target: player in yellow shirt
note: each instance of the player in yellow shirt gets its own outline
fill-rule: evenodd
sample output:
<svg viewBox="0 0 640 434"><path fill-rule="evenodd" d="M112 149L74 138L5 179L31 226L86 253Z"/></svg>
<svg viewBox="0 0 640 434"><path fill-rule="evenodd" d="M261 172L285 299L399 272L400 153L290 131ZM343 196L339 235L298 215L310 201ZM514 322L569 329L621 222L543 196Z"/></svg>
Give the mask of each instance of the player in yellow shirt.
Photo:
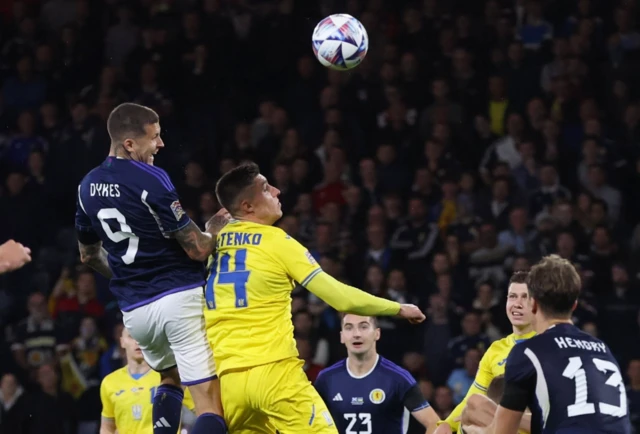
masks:
<svg viewBox="0 0 640 434"><path fill-rule="evenodd" d="M487 350L481 360L474 382L461 403L454 409L446 420L440 423L447 423L455 434L459 430L461 414L470 396L477 394L485 395L493 379L504 374L506 360L512 348L519 342L535 335L532 324L533 317L529 304L526 282L527 272L520 271L513 274L511 278L507 296L506 311L509 320L513 328L513 333L504 338L494 342Z"/></svg>
<svg viewBox="0 0 640 434"><path fill-rule="evenodd" d="M152 418L153 398L157 388L161 383L160 374L152 370L144 360L141 349L124 327L119 343L125 351L127 361L127 365L106 376L103 380L100 389L102 407L100 434L153 434L154 429ZM195 406L188 390L185 390L183 405L193 412ZM160 419L156 423L167 423L166 420ZM175 430L176 434L180 427L176 426Z"/></svg>
<svg viewBox="0 0 640 434"><path fill-rule="evenodd" d="M341 283L324 272L311 255L303 246L280 229L272 226L282 215L278 198L279 190L271 186L255 164L246 164L233 169L220 178L216 187L216 194L221 205L228 210L232 218L218 235L215 259L210 262L210 274L205 291L205 317L220 380L222 401L226 423L231 434L267 433L300 434L310 433L337 434L337 430L324 402L308 380L302 368L303 363L298 357L291 318L291 292L296 281L337 310L366 316L397 315L416 323L424 320L424 314L414 305L404 305L374 296Z"/></svg>

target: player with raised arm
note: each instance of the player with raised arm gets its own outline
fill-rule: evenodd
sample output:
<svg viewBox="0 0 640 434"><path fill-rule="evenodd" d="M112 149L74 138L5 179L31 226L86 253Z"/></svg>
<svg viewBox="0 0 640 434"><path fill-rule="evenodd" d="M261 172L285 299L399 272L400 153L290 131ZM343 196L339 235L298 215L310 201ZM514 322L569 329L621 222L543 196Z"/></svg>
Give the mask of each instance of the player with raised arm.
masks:
<svg viewBox="0 0 640 434"><path fill-rule="evenodd" d="M530 270L527 282L534 318L533 323L538 335L514 347L507 360L505 375L505 390L491 425L483 432L493 434L515 434L520 424L523 413L528 406L531 411L531 434L630 434L631 430L625 386L618 364L606 344L580 330L571 323L571 315L576 306L581 287L581 278L571 262L554 255L544 258Z"/></svg>
<svg viewBox="0 0 640 434"><path fill-rule="evenodd" d="M155 434L175 434L179 422L183 396L182 385L188 386L195 402L196 412L199 416L193 428L193 434L225 433L219 394L219 386L211 349L207 342L203 316L204 297L203 290L206 274L203 263L214 250L217 233L227 221L223 209L209 221L205 233L183 212L176 190L165 171L153 165L155 154L165 146L160 136L159 116L152 110L138 104L125 103L115 108L108 118L107 127L111 140L110 153L104 162L86 175L78 187L76 222L81 261L110 279L110 287L123 313L124 323L133 338L139 343L147 363L161 375L161 384L154 399L153 420Z"/></svg>
<svg viewBox="0 0 640 434"><path fill-rule="evenodd" d="M506 361L510 352L515 345L528 339L535 335L532 323L533 316L530 308L526 283L527 272L520 271L515 273L511 276L507 295L506 314L512 326L513 333L492 343L482 358L474 381L463 400L442 423L447 423L454 433L458 431L460 417L470 397L475 394L486 395L489 386L494 378L504 374Z"/></svg>
<svg viewBox="0 0 640 434"><path fill-rule="evenodd" d="M347 358L321 371L316 380L315 387L327 405L340 433L351 434L365 433L372 434L407 433L410 414L426 428L426 433L431 434L435 431L439 417L424 397L417 383L409 372L377 354L376 343L380 337L380 330L374 317L347 314L343 316L340 336L341 342L346 346L348 354Z"/></svg>
<svg viewBox="0 0 640 434"><path fill-rule="evenodd" d="M291 319L291 294L295 280L337 310L366 315L398 315L413 322L423 322L424 316L416 306L405 305L373 296L338 281L324 272L307 249L279 228L272 226L282 215L278 198L279 190L271 186L255 164L246 164L229 171L219 179L215 190L219 201L233 217L218 236L216 256L212 263L205 293L207 308L205 312L209 338L214 348L227 424L232 434L274 433L276 429L283 434L316 433L337 434L335 425L325 404L308 380L302 368L304 362L298 358Z"/></svg>
<svg viewBox="0 0 640 434"><path fill-rule="evenodd" d="M123 327L120 344L125 351L127 365L106 376L101 383L100 392L102 407L102 415L100 429L100 434L113 434L117 432L131 434L153 434L152 411L152 403L160 382L160 374L152 370L144 360L142 353L137 342L132 338L127 329ZM190 410L194 408L193 401L187 389L184 397L183 406ZM179 428L175 427L173 431L177 433Z"/></svg>

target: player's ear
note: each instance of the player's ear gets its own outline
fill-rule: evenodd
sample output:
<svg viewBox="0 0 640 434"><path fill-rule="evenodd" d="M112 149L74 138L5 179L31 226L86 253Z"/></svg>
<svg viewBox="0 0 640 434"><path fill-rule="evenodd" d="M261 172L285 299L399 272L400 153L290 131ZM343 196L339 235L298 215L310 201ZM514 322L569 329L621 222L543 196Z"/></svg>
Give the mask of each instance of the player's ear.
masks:
<svg viewBox="0 0 640 434"><path fill-rule="evenodd" d="M375 332L374 335L375 341L377 341L379 340L381 335L380 328L375 328Z"/></svg>
<svg viewBox="0 0 640 434"><path fill-rule="evenodd" d="M531 298L530 300L531 306L531 311L534 315L537 313L538 309L537 301L535 299Z"/></svg>
<svg viewBox="0 0 640 434"><path fill-rule="evenodd" d="M345 342L342 331L340 331L340 342L341 344L345 344Z"/></svg>
<svg viewBox="0 0 640 434"><path fill-rule="evenodd" d="M125 139L123 142L123 148L128 152L132 152L134 149L135 141L132 139Z"/></svg>
<svg viewBox="0 0 640 434"><path fill-rule="evenodd" d="M577 299L574 303L571 311L574 312L576 309L578 305L578 301Z"/></svg>

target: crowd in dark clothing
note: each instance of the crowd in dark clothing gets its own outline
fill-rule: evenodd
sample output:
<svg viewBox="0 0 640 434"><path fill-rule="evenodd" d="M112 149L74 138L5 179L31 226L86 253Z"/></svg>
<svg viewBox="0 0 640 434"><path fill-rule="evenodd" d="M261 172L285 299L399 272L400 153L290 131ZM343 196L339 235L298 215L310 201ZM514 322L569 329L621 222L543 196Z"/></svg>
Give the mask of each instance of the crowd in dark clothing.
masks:
<svg viewBox="0 0 640 434"><path fill-rule="evenodd" d="M631 0L393 0L171 0L114 2L110 0L11 0L0 3L0 242L12 238L34 249L34 262L23 269L0 277L0 433L83 433L94 430L101 414L97 391L101 378L124 364L117 342L122 320L104 279L79 265L73 224L78 180L107 156L110 141L104 124L112 108L128 100L149 106L159 113L165 145L155 160L177 185L184 210L201 226L219 209L212 187L219 175L245 161L255 161L280 192L284 217L276 224L306 245L327 272L345 282L396 301L419 304L428 317L423 327L408 326L394 319L381 319L380 354L410 370L441 417L446 417L472 381L480 355L491 342L511 332L504 310L507 281L514 270L524 270L543 256L555 253L574 262L585 284L574 319L583 330L602 338L616 355L624 371L633 423L640 424L640 80L640 4ZM293 292L293 318L299 350L311 380L321 368L346 355L338 340L339 318L332 309L300 287ZM313 57L310 34L318 20L340 11L361 19L371 39L365 62L349 73L325 69ZM76 366L85 384L79 391L68 378L70 366ZM28 428L14 428L27 407L34 415Z"/></svg>

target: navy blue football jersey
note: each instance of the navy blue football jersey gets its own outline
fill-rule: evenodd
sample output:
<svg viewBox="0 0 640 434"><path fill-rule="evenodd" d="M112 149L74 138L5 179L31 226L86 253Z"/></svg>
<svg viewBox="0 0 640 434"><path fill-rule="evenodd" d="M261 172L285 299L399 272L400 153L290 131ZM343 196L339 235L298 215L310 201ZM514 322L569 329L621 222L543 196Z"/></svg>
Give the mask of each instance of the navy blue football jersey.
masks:
<svg viewBox="0 0 640 434"><path fill-rule="evenodd" d="M345 359L321 371L316 379L315 386L325 402L341 434L403 434L407 430L409 413L428 407L429 403L423 397L416 382L409 372L378 355L378 359L372 371L363 376L357 377L350 373Z"/></svg>
<svg viewBox="0 0 640 434"><path fill-rule="evenodd" d="M171 238L171 234L190 224L190 219L182 209L176 190L165 171L157 167L131 160L108 157L103 163L86 175L79 185L76 218L76 227L78 231L92 232L98 236L108 254L108 262L113 274L110 287L123 311L129 311L169 294L204 285L205 273L204 264L191 259L176 240Z"/></svg>
<svg viewBox="0 0 640 434"><path fill-rule="evenodd" d="M521 343L513 348L507 360L505 375L505 392L501 406L521 412L525 408L513 408L514 396L520 395L532 413L531 434L627 434L631 432L626 391L619 366L606 344L570 324L562 323L553 326L543 333ZM512 393L519 390L523 392Z"/></svg>

